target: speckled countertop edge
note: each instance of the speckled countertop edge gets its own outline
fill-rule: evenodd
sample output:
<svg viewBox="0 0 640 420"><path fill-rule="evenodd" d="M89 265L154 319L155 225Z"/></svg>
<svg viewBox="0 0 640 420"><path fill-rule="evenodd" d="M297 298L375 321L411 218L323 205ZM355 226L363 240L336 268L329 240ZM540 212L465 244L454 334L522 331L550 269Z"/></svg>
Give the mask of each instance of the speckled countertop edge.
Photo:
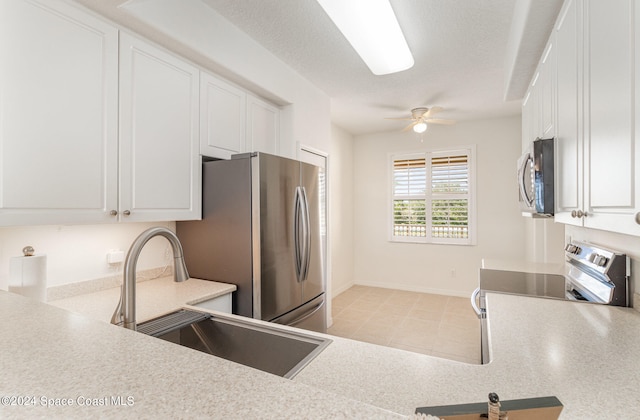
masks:
<svg viewBox="0 0 640 420"><path fill-rule="evenodd" d="M4 418L77 418L100 417L137 418L275 418L404 418L397 414L326 391L269 374L160 340L6 292L0 292L0 315L4 321L1 332L0 353L3 363L3 379L0 385L0 396L29 397L30 405L7 405L0 407L0 415ZM71 406L54 406L42 404L51 401L71 400Z"/></svg>
<svg viewBox="0 0 640 420"><path fill-rule="evenodd" d="M362 343L337 340L293 380L323 389L331 389L338 394L409 416L416 407L481 402L486 401L489 392L496 392L503 399L512 399L557 396L564 405L561 419L610 418L640 418L637 390L640 386L640 365L637 361L640 353L640 314L632 309L584 303L497 294L488 294L489 325L491 333L492 361L486 365L473 365ZM340 380L333 379L340 373Z"/></svg>
<svg viewBox="0 0 640 420"><path fill-rule="evenodd" d="M495 294L489 294L488 299L493 361L487 365L472 365L330 336L333 342L290 382L311 387L326 398L325 393L383 409L387 414L396 413L409 416L420 406L455 404L485 401L488 392L496 391L504 399L510 399L556 395L565 405L561 419L585 418L589 415L612 415L627 419L629 415L640 417L640 407L636 407L635 392L613 393L611 404L594 405L593 400L602 399L601 389L636 389L640 387L640 367L636 367L635 356L640 350L640 317L638 312L623 308ZM602 354L609 354L612 350L620 354L625 368L621 370L617 364L617 359L609 358L585 372L584 362ZM590 338L589 345L584 344L585 336ZM353 413L346 417L362 417Z"/></svg>

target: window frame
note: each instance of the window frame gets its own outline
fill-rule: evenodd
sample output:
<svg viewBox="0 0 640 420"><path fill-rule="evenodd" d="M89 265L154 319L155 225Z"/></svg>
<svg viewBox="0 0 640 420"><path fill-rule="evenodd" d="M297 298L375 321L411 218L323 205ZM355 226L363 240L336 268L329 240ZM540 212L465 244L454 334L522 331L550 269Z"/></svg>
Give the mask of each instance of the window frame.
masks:
<svg viewBox="0 0 640 420"><path fill-rule="evenodd" d="M477 241L476 212L477 201L476 196L477 185L476 178L476 145L466 145L453 148L443 148L420 151L397 152L389 154L388 159L389 186L388 191L388 205L389 213L387 218L388 232L388 241L396 243L418 243L450 245L476 245ZM463 155L467 155L468 173L468 192L465 197L468 198L468 238L432 238L432 200L438 198L438 193L434 194L432 190L432 180L431 161L432 157ZM426 183L427 189L424 195L426 214L426 237L394 236L394 203L396 199L403 199L403 195L395 196L394 161L404 159L417 159L415 158L425 159L426 177Z"/></svg>

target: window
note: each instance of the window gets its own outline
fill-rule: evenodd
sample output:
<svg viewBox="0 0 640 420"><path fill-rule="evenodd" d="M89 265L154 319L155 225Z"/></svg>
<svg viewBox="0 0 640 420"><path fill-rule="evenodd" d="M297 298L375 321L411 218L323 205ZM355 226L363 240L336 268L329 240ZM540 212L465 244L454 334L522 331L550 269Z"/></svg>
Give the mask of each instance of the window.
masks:
<svg viewBox="0 0 640 420"><path fill-rule="evenodd" d="M474 146L457 150L428 152L415 154L400 154L392 156L392 200L391 241L460 244L471 244L475 242L473 225L474 213L474 190L472 181L473 157Z"/></svg>

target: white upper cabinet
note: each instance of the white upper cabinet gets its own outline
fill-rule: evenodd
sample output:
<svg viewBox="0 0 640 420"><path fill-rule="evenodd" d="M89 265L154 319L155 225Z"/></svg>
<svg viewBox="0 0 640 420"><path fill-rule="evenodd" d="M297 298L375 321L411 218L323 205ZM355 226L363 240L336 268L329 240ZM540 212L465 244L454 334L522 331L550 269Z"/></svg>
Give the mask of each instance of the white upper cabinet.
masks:
<svg viewBox="0 0 640 420"><path fill-rule="evenodd" d="M61 1L12 0L0 2L0 195L0 225L55 224L73 224L124 221L162 221L200 218L200 159L198 145L199 71L189 64L159 49L125 34L92 14Z"/></svg>
<svg viewBox="0 0 640 420"><path fill-rule="evenodd" d="M212 75L202 72L201 77L200 120L200 153L204 156L222 159L228 159L234 154L246 152L265 152L278 155L279 149L280 109L275 106L231 84Z"/></svg>
<svg viewBox="0 0 640 420"><path fill-rule="evenodd" d="M554 43L550 40L545 50L542 58L535 72L527 92L523 100L522 111L522 136L523 150L527 148L536 138L552 138L555 134L555 52Z"/></svg>
<svg viewBox="0 0 640 420"><path fill-rule="evenodd" d="M123 33L120 39L120 201L118 213L122 220L131 221L184 220L199 218L201 213L201 192L198 123L199 99L199 70L192 65L139 39Z"/></svg>
<svg viewBox="0 0 640 420"><path fill-rule="evenodd" d="M231 155L245 151L246 117L246 93L240 89L222 80L207 73L201 72L200 110L200 153L205 156L223 159L228 159Z"/></svg>
<svg viewBox="0 0 640 420"><path fill-rule="evenodd" d="M633 11L634 23L634 67L635 71L634 78L634 124L635 130L634 134L635 142L635 146L633 150L633 159L634 165L631 167L633 184L631 192L634 196L632 202L635 201L635 209L628 208L625 216L630 215L635 212L633 216L633 222L630 222L628 217L623 217L624 225L619 230L636 235L640 235L640 138L640 6L634 4L635 7ZM629 227L629 223L636 223Z"/></svg>
<svg viewBox="0 0 640 420"><path fill-rule="evenodd" d="M556 80L555 76L556 62L556 53L555 44L552 36L546 48L541 61L539 71L538 89L539 115L538 122L539 138L552 138L555 134L555 100Z"/></svg>
<svg viewBox="0 0 640 420"><path fill-rule="evenodd" d="M62 2L50 0L40 1L0 1L0 164L0 225L101 222L110 220L109 211L117 205L118 55L118 34L117 29Z"/></svg>
<svg viewBox="0 0 640 420"><path fill-rule="evenodd" d="M635 223L636 214L640 209L638 177L638 161L635 157L635 152L640 145L634 129L634 64L634 11L637 2L630 0L622 0L611 2L590 0L585 2L585 33L589 37L585 41L585 103L588 107L585 117L584 149L585 179L584 199L585 209L584 226L626 233L640 234L640 224Z"/></svg>
<svg viewBox="0 0 640 420"><path fill-rule="evenodd" d="M247 140L246 148L248 151L263 152L277 155L279 151L279 125L280 112L278 108L258 98L251 95L247 95Z"/></svg>
<svg viewBox="0 0 640 420"><path fill-rule="evenodd" d="M583 207L583 157L581 115L582 83L578 76L581 72L582 46L581 28L582 4L577 0L568 0L564 5L555 28L557 93L556 144L556 179L555 220L564 223L576 225L582 225L582 219L576 217L576 212Z"/></svg>
<svg viewBox="0 0 640 420"><path fill-rule="evenodd" d="M606 2L591 0L567 0L555 29L557 53L557 183L556 220L564 223L636 235L640 235L640 177L638 173L638 151L640 140L635 131L640 121L636 105L639 98L637 87L638 74L636 62L640 48L638 40L638 10L633 0Z"/></svg>
<svg viewBox="0 0 640 420"><path fill-rule="evenodd" d="M533 123L534 116L534 112L535 92L530 86L530 88L525 95L522 105L522 147L524 151L527 146L535 137L534 122Z"/></svg>

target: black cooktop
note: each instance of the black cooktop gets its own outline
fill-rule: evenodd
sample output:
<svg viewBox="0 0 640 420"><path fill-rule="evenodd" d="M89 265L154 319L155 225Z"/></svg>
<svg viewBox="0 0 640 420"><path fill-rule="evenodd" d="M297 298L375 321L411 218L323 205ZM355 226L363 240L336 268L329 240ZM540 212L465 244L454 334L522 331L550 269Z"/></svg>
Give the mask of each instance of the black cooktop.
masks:
<svg viewBox="0 0 640 420"><path fill-rule="evenodd" d="M565 277L561 275L537 273L531 273L501 270L485 269L480 269L479 281L481 290L485 292L494 292L519 295L552 298L565 299Z"/></svg>

